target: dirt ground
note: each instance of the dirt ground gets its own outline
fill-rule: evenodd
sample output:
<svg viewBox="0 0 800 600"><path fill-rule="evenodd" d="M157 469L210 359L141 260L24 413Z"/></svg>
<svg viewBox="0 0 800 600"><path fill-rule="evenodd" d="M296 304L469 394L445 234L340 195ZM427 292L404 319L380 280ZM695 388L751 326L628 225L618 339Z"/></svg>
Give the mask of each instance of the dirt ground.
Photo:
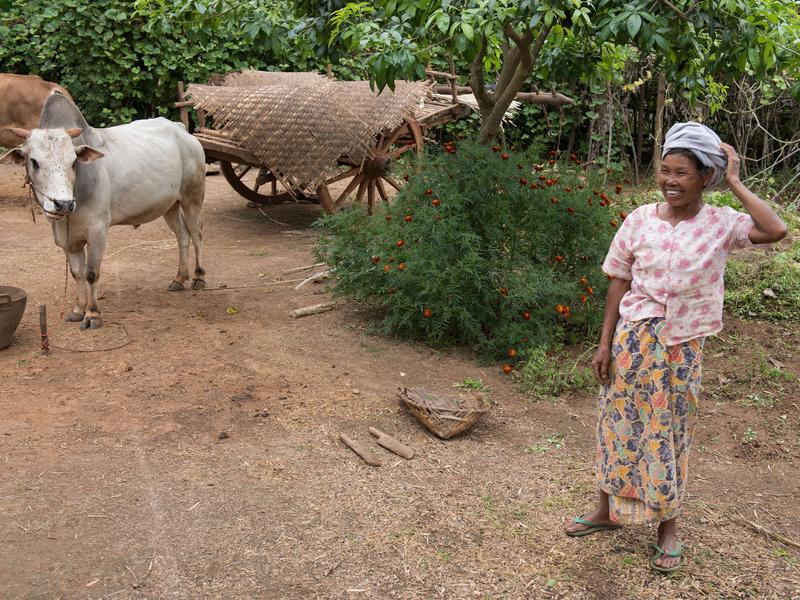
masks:
<svg viewBox="0 0 800 600"><path fill-rule="evenodd" d="M680 534L687 547L684 571L666 578L646 567L654 529L632 528L576 540L563 537L561 526L593 504L594 390L539 403L521 394L511 378L462 349L442 351L372 335L364 312L341 301L333 311L294 320L288 311L330 299L323 286L310 284L295 292L292 281L313 271L281 275L284 270L310 264L318 206L290 204L259 211L247 207L220 176L209 178L204 217L207 279L212 291L165 291L177 270L177 245L164 222L111 231L101 277L103 328L85 333L58 318L72 307L72 283L65 298L65 262L43 217L32 223L19 169L0 166L0 282L28 290L28 307L14 343L0 354L0 536L0 598L447 598L800 598L800 384L800 327L728 319L726 330L707 345L702 412L692 458L692 480ZM405 384L447 394L467 378L482 378L494 407L469 434L444 442L427 433L399 403L395 390ZM366 430L375 425L415 448L418 456L408 462L377 447ZM372 446L385 461L384 467L368 467L336 439L339 431ZM49 357L40 355L37 306L47 303L53 349ZM787 545L756 531L758 526L786 537Z"/></svg>

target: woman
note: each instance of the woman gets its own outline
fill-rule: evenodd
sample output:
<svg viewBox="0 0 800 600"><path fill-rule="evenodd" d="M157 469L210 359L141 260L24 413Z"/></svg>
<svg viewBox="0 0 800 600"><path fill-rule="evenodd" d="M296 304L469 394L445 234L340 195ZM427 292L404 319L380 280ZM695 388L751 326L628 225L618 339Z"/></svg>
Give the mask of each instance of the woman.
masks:
<svg viewBox="0 0 800 600"><path fill-rule="evenodd" d="M659 522L658 539L649 564L654 570L669 573L680 568L682 549L677 536L677 521L685 497L689 455L696 418L704 339L722 330L723 276L729 249L780 241L787 233L787 227L774 211L743 184L739 177L740 160L732 146L723 143L713 131L700 123L676 123L666 135L661 165L656 179L665 201L639 207L628 216L615 237L602 268L611 279L606 301L604 323L599 347L590 363L601 385L597 439L597 477L600 491L599 504L594 511L577 518L564 532L574 538L630 524ZM718 184L724 176L732 193L741 201L747 213L703 204L703 191Z"/></svg>

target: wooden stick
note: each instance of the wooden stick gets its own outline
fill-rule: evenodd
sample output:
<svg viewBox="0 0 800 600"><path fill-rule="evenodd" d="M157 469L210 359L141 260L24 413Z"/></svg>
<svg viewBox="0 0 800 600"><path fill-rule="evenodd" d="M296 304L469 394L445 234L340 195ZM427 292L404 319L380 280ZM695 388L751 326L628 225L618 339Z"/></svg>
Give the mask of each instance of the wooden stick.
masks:
<svg viewBox="0 0 800 600"><path fill-rule="evenodd" d="M373 437L377 438L377 444L406 459L410 459L414 457L415 451L411 448L403 444L399 441L374 427L370 427L369 432Z"/></svg>
<svg viewBox="0 0 800 600"><path fill-rule="evenodd" d="M282 271L281 274L283 275L318 267L326 265L323 261L319 263L316 263L311 265L307 265L286 270Z"/></svg>
<svg viewBox="0 0 800 600"><path fill-rule="evenodd" d="M335 306L335 302L326 302L328 303L323 303L300 308L293 310L289 313L290 316L296 318L315 314L332 310Z"/></svg>
<svg viewBox="0 0 800 600"><path fill-rule="evenodd" d="M310 282L319 282L324 280L329 277L329 272L326 268L326 270L316 273L308 277L298 284L295 288L296 291L305 285Z"/></svg>
<svg viewBox="0 0 800 600"><path fill-rule="evenodd" d="M518 92L515 97L515 100L539 105L556 106L554 107L575 104L573 99L561 93L540 92ZM434 92L445 95L452 93L452 88L447 85L439 85L434 88ZM456 86L456 92L459 94L473 94L473 90L468 86Z"/></svg>
<svg viewBox="0 0 800 600"><path fill-rule="evenodd" d="M339 433L339 438L342 442L355 452L358 456L368 464L374 466L382 466L382 461L376 457L365 447L360 443L352 439L343 433Z"/></svg>
<svg viewBox="0 0 800 600"><path fill-rule="evenodd" d="M784 536L767 529L737 514L733 514L733 518L741 523L746 525L755 531L762 534L783 544L800 550L800 543L799 543Z"/></svg>
<svg viewBox="0 0 800 600"><path fill-rule="evenodd" d="M39 306L39 318L41 338L41 347L43 355L49 355L49 340L47 328L46 303Z"/></svg>

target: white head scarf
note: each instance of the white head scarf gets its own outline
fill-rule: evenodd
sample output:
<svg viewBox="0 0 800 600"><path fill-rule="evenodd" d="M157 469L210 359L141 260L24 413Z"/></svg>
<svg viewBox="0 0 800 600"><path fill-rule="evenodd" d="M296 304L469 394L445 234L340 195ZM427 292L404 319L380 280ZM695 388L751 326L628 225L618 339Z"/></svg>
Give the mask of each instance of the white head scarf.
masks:
<svg viewBox="0 0 800 600"><path fill-rule="evenodd" d="M667 131L662 153L662 160L668 151L675 149L683 149L691 151L705 167L713 169L713 175L707 187L714 187L721 182L726 172L727 164L727 157L720 147L721 140L715 132L705 125L692 121L684 123L676 123Z"/></svg>

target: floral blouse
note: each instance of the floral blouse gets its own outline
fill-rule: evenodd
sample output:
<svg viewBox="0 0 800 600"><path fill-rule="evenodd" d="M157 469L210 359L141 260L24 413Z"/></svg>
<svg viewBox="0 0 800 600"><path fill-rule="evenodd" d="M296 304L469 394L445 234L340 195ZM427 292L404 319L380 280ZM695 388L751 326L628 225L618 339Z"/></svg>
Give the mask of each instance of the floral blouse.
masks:
<svg viewBox="0 0 800 600"><path fill-rule="evenodd" d="M603 266L603 271L610 276L631 280L631 288L620 301L620 318L627 321L635 321L653 317L664 317L659 337L664 345L674 345L696 338L715 334L721 330L724 288L723 276L729 250L752 246L749 235L754 223L750 215L725 207L703 206L697 215L674 226L657 217L659 203L640 206L626 218L613 240Z"/></svg>

